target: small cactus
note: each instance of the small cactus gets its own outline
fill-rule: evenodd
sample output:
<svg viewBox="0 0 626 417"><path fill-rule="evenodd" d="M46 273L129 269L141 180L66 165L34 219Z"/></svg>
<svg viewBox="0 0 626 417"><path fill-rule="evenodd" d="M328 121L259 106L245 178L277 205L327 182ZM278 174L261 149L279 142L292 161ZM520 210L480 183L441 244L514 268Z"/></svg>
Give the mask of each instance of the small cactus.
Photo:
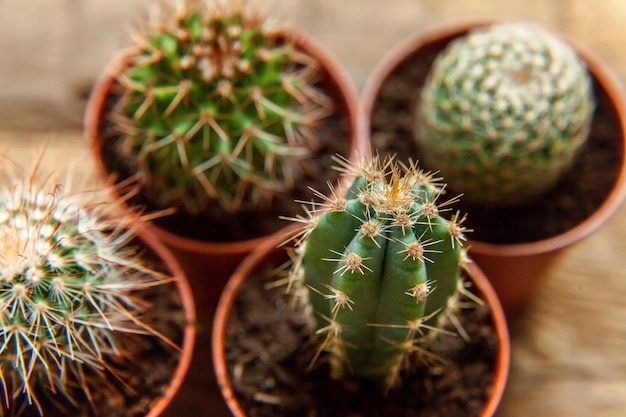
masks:
<svg viewBox="0 0 626 417"><path fill-rule="evenodd" d="M425 166L436 166L454 189L462 190L468 200L481 203L512 204L528 200L554 186L564 172L571 166L588 135L594 106L591 79L584 64L571 47L546 30L524 23L503 23L476 29L465 36L452 41L434 62L418 102L416 137L420 147L420 157Z"/></svg>
<svg viewBox="0 0 626 417"><path fill-rule="evenodd" d="M395 385L403 368L416 352L432 358L437 354L428 352L428 338L452 313L463 285L459 275L465 259L462 245L465 229L462 225L464 218L455 213L449 221L440 215L457 199L438 204L437 200L444 191L433 174L426 173L413 164L403 167L390 158L382 163L377 158L359 166L347 164L349 171L358 176L344 199L333 192L326 200L323 211L309 211L309 217L295 219L307 224L296 240L296 255L290 274L292 288L300 300L310 304L314 312L316 332L323 335L318 355L327 352L333 377L351 374L383 380L387 389Z"/></svg>
<svg viewBox="0 0 626 417"><path fill-rule="evenodd" d="M64 193L61 186L33 181L33 176L0 190L0 387L1 391L0 416L3 409L19 410L25 405L35 407L42 416L41 396L63 395L73 404L80 392L89 400L91 389L113 388L114 375L119 376L120 367L138 337L154 336L172 345L169 340L141 319L149 305L142 297L142 290L172 281L169 277L152 269L150 265L131 244L134 234L131 219L119 215L113 205L94 199L92 195Z"/></svg>
<svg viewBox="0 0 626 417"><path fill-rule="evenodd" d="M139 172L139 181L148 200L158 208L176 207L192 215L200 213L209 206L231 211L262 206L271 201L276 194L289 190L302 173L299 161L311 154L319 145L312 129L323 118L331 113L331 100L315 88L319 67L317 61L297 47L295 34L287 30L279 30L268 21L246 13L242 6L216 1L190 2L183 0L174 11L163 11L165 18L150 26L137 36L125 70L118 78L121 88L110 119L121 137L118 151L122 160L128 161L130 171Z"/></svg>

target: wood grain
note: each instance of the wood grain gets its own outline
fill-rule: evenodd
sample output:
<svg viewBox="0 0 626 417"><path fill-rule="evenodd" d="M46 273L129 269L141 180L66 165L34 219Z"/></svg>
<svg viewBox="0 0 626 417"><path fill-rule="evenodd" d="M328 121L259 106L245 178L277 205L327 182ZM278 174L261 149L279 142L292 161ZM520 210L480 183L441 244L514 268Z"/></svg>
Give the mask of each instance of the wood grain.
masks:
<svg viewBox="0 0 626 417"><path fill-rule="evenodd" d="M608 223L569 251L549 275L542 289L524 311L511 320L513 359L510 381L498 417L590 417L616 417L626 415L626 269L623 255L626 251L626 207L622 206ZM0 152L25 167L29 166L44 142L49 141L44 168L62 171L71 165L78 178L93 179L93 172L81 130L84 105L90 86L115 50L125 45L128 33L148 4L149 0L0 0ZM532 20L563 33L607 62L622 80L626 80L626 3L622 0L512 0L507 2L494 0L272 0L263 6L313 35L342 61L357 86L361 87L378 60L396 43L415 32L439 23L465 17L482 17ZM168 416L222 416L225 412L212 378L209 353L209 323L207 319L200 329L199 354L184 389Z"/></svg>

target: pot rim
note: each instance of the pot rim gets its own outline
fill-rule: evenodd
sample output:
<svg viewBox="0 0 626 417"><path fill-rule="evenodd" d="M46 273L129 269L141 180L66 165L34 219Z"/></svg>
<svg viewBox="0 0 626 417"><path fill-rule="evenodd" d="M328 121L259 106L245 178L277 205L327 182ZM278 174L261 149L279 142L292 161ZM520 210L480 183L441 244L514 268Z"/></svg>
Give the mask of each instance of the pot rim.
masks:
<svg viewBox="0 0 626 417"><path fill-rule="evenodd" d="M349 122L349 158L353 160L370 156L369 142L364 132L360 130L361 108L356 87L346 70L332 53L320 43L307 34L294 28L287 29L299 47L305 50L317 59L328 76L326 81L338 92L337 96L341 98L340 108L344 109L346 118ZM84 135L87 139L98 173L110 183L114 181L108 173L100 156L100 137L99 126L105 112L104 107L105 101L117 75L122 71L126 64L131 48L120 50L114 55L97 80L88 100L84 117ZM239 255L248 253L269 236L261 236L246 240L233 242L205 241L186 237L152 224L154 233L174 248L200 254L207 253L213 253L225 255ZM285 233L280 229L275 232L271 233L269 237ZM341 184L347 185L348 178L342 175Z"/></svg>
<svg viewBox="0 0 626 417"><path fill-rule="evenodd" d="M468 246L470 253L488 254L504 257L521 257L556 251L572 244L591 234L616 212L626 197L626 94L619 78L602 59L592 52L561 33L554 33L573 47L581 59L586 63L589 72L599 85L606 93L618 116L622 146L621 165L617 174L616 181L606 198L588 217L570 229L560 234L536 241L524 243L498 244L469 239ZM390 50L376 65L364 85L361 96L361 119L359 129L370 138L370 117L377 94L383 82L407 55L427 44L446 38L456 37L473 28L490 24L511 21L506 19L459 19L437 24L406 38Z"/></svg>
<svg viewBox="0 0 626 417"><path fill-rule="evenodd" d="M196 337L196 313L193 295L187 277L178 262L173 255L146 226L142 225L137 234L137 238L143 242L164 264L174 279L175 284L180 297L182 306L184 311L185 321L183 332L182 343L180 347L180 357L169 384L164 391L152 405L150 410L145 417L157 417L162 415L175 397L182 385L192 360Z"/></svg>
<svg viewBox="0 0 626 417"><path fill-rule="evenodd" d="M214 371L224 400L235 417L247 417L234 392L228 372L225 355L226 345L226 329L229 313L233 305L238 292L247 279L267 256L280 249L276 247L282 242L275 240L268 240L248 255L230 277L223 291L217 306L213 320L212 339L212 350ZM479 290L484 301L489 304L494 331L498 339L498 347L494 365L494 378L490 393L481 413L481 417L490 417L494 415L500 403L505 390L508 379L510 365L511 345L507 321L503 308L495 291L487 278L478 265L470 261L467 266L467 274Z"/></svg>

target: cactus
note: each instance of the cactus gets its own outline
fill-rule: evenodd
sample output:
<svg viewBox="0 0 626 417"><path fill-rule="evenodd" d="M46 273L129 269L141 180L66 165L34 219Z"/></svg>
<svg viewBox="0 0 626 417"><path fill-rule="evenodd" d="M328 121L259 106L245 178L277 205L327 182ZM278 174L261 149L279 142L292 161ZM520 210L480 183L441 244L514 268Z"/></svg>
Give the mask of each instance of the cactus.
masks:
<svg viewBox="0 0 626 417"><path fill-rule="evenodd" d="M437 166L453 188L461 190L469 201L492 204L512 204L527 201L551 188L571 165L588 136L594 105L591 80L585 66L571 47L546 30L524 23L503 23L476 29L454 41L435 59L418 102L416 136L424 166Z"/></svg>
<svg viewBox="0 0 626 417"><path fill-rule="evenodd" d="M121 216L114 205L98 201L91 193L77 194L62 191L62 186L35 181L32 176L10 187L6 185L0 192L0 384L2 398L0 408L19 410L25 405L34 407L43 415L41 396L63 395L72 404L83 392L87 400L91 398L90 391L112 388L119 392L113 381L121 376L120 367L132 352L138 337L154 336L171 345L170 340L141 319L149 305L141 295L147 288L171 282L171 278L151 269L151 264L130 244L135 235L132 226L134 219Z"/></svg>
<svg viewBox="0 0 626 417"><path fill-rule="evenodd" d="M308 210L309 216L295 219L306 224L296 239L296 255L290 273L292 290L302 302L309 303L314 312L316 333L323 335L318 353L327 352L332 375L339 378L349 374L382 380L387 389L395 385L408 359L417 352L425 358L433 358L436 354L428 350L431 337L453 313L463 286L459 275L465 259L462 245L465 229L462 225L464 218L457 212L448 221L441 215L456 198L437 204L445 189L434 175L423 171L414 164L400 165L391 157L382 162L376 157L370 162L357 165L344 162L344 168L358 176L344 198L333 192L326 199L323 210Z"/></svg>
<svg viewBox="0 0 626 417"><path fill-rule="evenodd" d="M160 10L166 16L137 35L125 69L117 79L121 88L110 118L121 138L117 147L121 160L126 160L132 172L137 173L147 199L158 208L176 207L192 215L217 207L227 211L260 207L269 203L276 194L289 190L303 173L299 162L320 147L312 128L331 112L332 102L314 86L319 70L318 62L297 47L295 33L274 27L270 21L247 13L242 6L216 1L189 3L185 0L173 11Z"/></svg>

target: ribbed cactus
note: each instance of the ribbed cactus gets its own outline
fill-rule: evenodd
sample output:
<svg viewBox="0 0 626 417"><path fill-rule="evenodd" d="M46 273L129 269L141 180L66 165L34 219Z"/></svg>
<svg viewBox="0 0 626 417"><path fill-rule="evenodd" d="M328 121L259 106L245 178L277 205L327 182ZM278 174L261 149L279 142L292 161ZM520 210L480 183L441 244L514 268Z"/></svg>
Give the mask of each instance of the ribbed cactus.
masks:
<svg viewBox="0 0 626 417"><path fill-rule="evenodd" d="M416 137L420 146L420 157L425 166L436 166L455 190L461 190L469 201L506 204L521 202L548 190L571 165L588 135L594 106L590 77L584 64L571 47L546 30L524 23L502 23L473 30L467 35L452 41L435 61L422 91L418 106Z"/></svg>
<svg viewBox="0 0 626 417"><path fill-rule="evenodd" d="M138 36L125 69L118 78L121 88L111 118L122 138L118 151L133 171L137 171L146 197L159 208L178 207L191 214L202 212L209 205L229 211L266 205L276 194L289 190L301 174L300 160L311 154L319 145L312 129L332 108L332 102L314 86L319 76L319 63L297 47L295 35L288 30L279 30L266 20L247 14L243 7L222 1L191 2L183 0L175 11L165 12L165 18L151 25Z"/></svg>
<svg viewBox="0 0 626 417"><path fill-rule="evenodd" d="M111 205L87 195L64 193L61 185L48 186L44 183L33 182L32 177L0 190L0 381L1 395L0 410L11 408L16 411L25 404L35 407L42 414L40 396L62 395L73 401L84 395L88 399L90 390L110 386L124 358L133 354L129 351L137 337L164 337L141 320L149 304L141 295L149 287L168 283L171 279L151 269L150 264L130 244L135 235L131 227L131 220L116 214Z"/></svg>
<svg viewBox="0 0 626 417"><path fill-rule="evenodd" d="M291 272L292 285L313 308L317 322L316 327L323 340L318 353L327 352L333 376L340 377L347 374L382 379L388 389L395 384L409 357L419 353L427 357L434 354L428 352L429 331L439 326L442 318L448 317L460 290L460 271L464 259L462 245L465 230L458 213L447 220L440 215L454 199L440 204L436 202L443 192L434 176L423 171L415 165L403 166L388 158L383 164L374 158L370 163L348 169L359 176L344 199L334 193L328 197L324 212L312 211L309 218L299 218L307 225L297 242L297 256Z"/></svg>

